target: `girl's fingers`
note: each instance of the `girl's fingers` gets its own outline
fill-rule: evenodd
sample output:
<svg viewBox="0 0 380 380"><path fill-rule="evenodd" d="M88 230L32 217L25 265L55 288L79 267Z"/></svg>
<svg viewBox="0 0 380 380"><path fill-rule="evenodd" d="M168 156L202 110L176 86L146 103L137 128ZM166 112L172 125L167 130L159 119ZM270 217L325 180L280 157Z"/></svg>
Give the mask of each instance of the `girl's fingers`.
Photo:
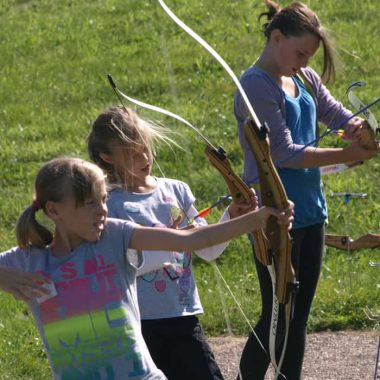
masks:
<svg viewBox="0 0 380 380"><path fill-rule="evenodd" d="M20 279L20 286L26 287L30 289L34 289L40 293L49 294L49 291L43 286L46 284L51 282L43 277L39 277L31 276L31 278L28 278Z"/></svg>
<svg viewBox="0 0 380 380"><path fill-rule="evenodd" d="M14 299L21 300L26 302L30 302L34 299L42 296L50 294L49 289L45 288L45 285L52 282L48 278L40 274L31 273L27 272L23 272L18 270L7 267L0 267L1 277L2 280L0 286L1 289L13 295Z"/></svg>
<svg viewBox="0 0 380 380"><path fill-rule="evenodd" d="M178 229L182 230L189 230L197 227L198 226L194 223L190 223L192 224L189 224L181 228Z"/></svg>
<svg viewBox="0 0 380 380"><path fill-rule="evenodd" d="M271 214L277 217L277 220L278 224L283 225L291 226L294 220L294 212L292 207L288 207L290 208L284 210L280 210L272 208L269 209L270 213Z"/></svg>
<svg viewBox="0 0 380 380"><path fill-rule="evenodd" d="M15 291L11 293L16 300L24 301L24 302L28 303L29 301L29 299L22 294L22 293L18 291Z"/></svg>
<svg viewBox="0 0 380 380"><path fill-rule="evenodd" d="M350 121L350 122L346 127L344 131L344 136L352 140L353 139L357 139L360 135L362 131L362 125L364 121L363 119L356 117L355 118Z"/></svg>
<svg viewBox="0 0 380 380"><path fill-rule="evenodd" d="M36 298L36 297L27 290L25 289L12 289L11 293L16 300L20 300L26 302L26 303L30 303L32 300Z"/></svg>
<svg viewBox="0 0 380 380"><path fill-rule="evenodd" d="M27 287L24 287L20 289L20 293L23 294L24 297L30 301L41 296L42 294L39 292L31 288Z"/></svg>
<svg viewBox="0 0 380 380"><path fill-rule="evenodd" d="M26 290L26 293L34 298L36 298L40 297L44 295L49 295L50 293L49 289L45 288L46 287L42 287L35 289L37 288L32 288L28 287Z"/></svg>
<svg viewBox="0 0 380 380"><path fill-rule="evenodd" d="M258 207L258 197L254 189L252 188L250 188L251 192L251 208L252 206L254 210L255 209Z"/></svg>
<svg viewBox="0 0 380 380"><path fill-rule="evenodd" d="M42 284L46 284L51 282L49 278L42 276L44 275L36 274L31 274L31 278L36 282L42 285Z"/></svg>
<svg viewBox="0 0 380 380"><path fill-rule="evenodd" d="M22 274L20 279L13 284L13 288L19 291L23 294L32 297L32 298L39 297L46 294L47 296L50 292L44 285L51 282L45 278L38 275L25 276L25 274Z"/></svg>
<svg viewBox="0 0 380 380"><path fill-rule="evenodd" d="M181 222L181 218L182 220L181 216L178 216L177 219L174 220L172 226L169 228L176 229L177 229Z"/></svg>

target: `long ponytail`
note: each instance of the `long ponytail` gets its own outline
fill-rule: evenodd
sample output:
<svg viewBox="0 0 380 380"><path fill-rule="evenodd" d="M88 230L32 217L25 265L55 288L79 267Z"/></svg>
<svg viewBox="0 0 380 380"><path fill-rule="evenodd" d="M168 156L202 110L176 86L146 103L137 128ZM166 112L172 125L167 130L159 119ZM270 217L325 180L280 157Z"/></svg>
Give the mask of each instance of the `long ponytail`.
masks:
<svg viewBox="0 0 380 380"><path fill-rule="evenodd" d="M317 37L321 42L323 46L323 67L321 77L324 83L335 80L335 75L334 48L325 30L316 14L306 5L300 2L295 2L282 9L274 0L264 0L268 11L260 14L259 19L266 17L268 22L263 24L263 29L265 37L269 40L271 33L274 29L280 30L283 35L298 37L306 33L309 33Z"/></svg>
<svg viewBox="0 0 380 380"><path fill-rule="evenodd" d="M53 233L44 226L37 221L36 216L37 210L33 204L25 209L23 213L19 216L16 227L16 231L17 243L19 247L24 248L29 245L33 245L39 247L44 247L52 243L53 239Z"/></svg>

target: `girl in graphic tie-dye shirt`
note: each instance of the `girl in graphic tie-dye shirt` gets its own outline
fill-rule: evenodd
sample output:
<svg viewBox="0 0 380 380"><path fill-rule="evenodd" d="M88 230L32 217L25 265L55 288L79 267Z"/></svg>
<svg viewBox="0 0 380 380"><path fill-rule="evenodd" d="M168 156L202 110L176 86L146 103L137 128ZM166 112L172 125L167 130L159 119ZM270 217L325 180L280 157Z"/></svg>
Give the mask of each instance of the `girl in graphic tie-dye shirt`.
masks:
<svg viewBox="0 0 380 380"><path fill-rule="evenodd" d="M145 226L170 227L184 227L198 214L193 204L195 199L188 185L180 181L166 178L158 178L151 175L154 148L153 143L158 139L166 139L165 130L143 120L132 111L123 107L111 107L103 112L94 123L88 140L89 152L91 159L105 170L113 188L108 193L108 202L109 216L132 221ZM137 280L138 297L142 323L142 332L153 359L158 367L164 372L169 379L221 379L222 375L207 342L197 315L203 313L192 267L192 256L190 252L162 253L162 259L168 261L167 265L163 266L162 262L152 271L143 270ZM209 262L219 256L228 244L224 243L195 253ZM237 205L231 204L221 219L228 219L241 213ZM160 256L144 252L145 261L147 265ZM197 224L207 224L203 219L197 217Z"/></svg>
<svg viewBox="0 0 380 380"><path fill-rule="evenodd" d="M103 171L94 164L76 158L58 158L47 163L40 169L35 182L36 199L21 215L16 226L18 246L0 254L0 289L7 291L27 301L34 317L50 362L54 379L65 380L99 379L116 380L157 380L166 378L153 362L142 336L136 290L136 273L143 261L139 252L132 261L126 253L128 248L139 250L194 250L217 244L257 228L261 228L271 214L278 217L279 223L290 224L292 220L292 208L283 211L262 208L225 223L188 230L142 227L132 222L107 218L106 187ZM54 233L35 218L40 209L55 223Z"/></svg>

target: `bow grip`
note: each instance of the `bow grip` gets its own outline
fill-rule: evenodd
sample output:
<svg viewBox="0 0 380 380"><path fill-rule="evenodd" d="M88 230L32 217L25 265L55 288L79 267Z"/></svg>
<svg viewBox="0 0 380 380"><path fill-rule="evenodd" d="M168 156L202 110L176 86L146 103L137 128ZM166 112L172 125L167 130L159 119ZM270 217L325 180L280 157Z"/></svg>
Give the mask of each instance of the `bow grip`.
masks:
<svg viewBox="0 0 380 380"><path fill-rule="evenodd" d="M363 125L362 123L363 129L362 134L360 138L360 146L368 150L377 150L378 148L378 143L376 140L376 133L379 131L376 129L374 130L369 124L367 120L364 120Z"/></svg>
<svg viewBox="0 0 380 380"><path fill-rule="evenodd" d="M219 147L217 150L211 146L206 145L205 154L210 163L216 168L223 177L235 204L240 204L238 203L250 202L252 191L242 179L234 173L223 148ZM264 265L271 265L271 259L268 253L268 242L261 228L260 230L251 231L254 239L255 253L260 262Z"/></svg>
<svg viewBox="0 0 380 380"><path fill-rule="evenodd" d="M257 165L259 177L262 203L268 207L273 207L279 209L284 209L288 207L288 199L284 188L271 157L268 135L269 129L266 124L258 126L249 117L244 126L244 133L251 150L255 157ZM291 293L296 292L298 288L298 282L296 281L295 274L291 261L292 241L288 230L286 226L280 226L275 217L270 217L268 221L265 233L269 244L268 255L273 258L276 275L276 294L280 303L288 303Z"/></svg>

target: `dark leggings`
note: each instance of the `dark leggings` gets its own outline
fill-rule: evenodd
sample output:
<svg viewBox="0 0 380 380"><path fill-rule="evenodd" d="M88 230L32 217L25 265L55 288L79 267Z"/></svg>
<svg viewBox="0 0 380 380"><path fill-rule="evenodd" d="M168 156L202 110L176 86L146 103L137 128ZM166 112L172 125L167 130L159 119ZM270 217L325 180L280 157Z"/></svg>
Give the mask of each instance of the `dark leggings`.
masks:
<svg viewBox="0 0 380 380"><path fill-rule="evenodd" d="M147 345L153 360L158 368L162 370L169 380L223 380L222 374L216 362L201 325L196 316L186 316L181 317L151 320L142 320L142 332Z"/></svg>
<svg viewBox="0 0 380 380"><path fill-rule="evenodd" d="M293 319L290 324L287 346L281 372L285 375L287 380L300 380L305 347L307 322L320 273L324 246L324 224L317 224L308 227L292 230L291 235L293 239L292 262L299 284L299 290L296 296ZM269 355L264 352L253 333L251 333L244 348L240 363L240 380L263 380L267 371L270 361ZM260 263L254 254L257 273L260 284L262 300L262 312L259 320L254 330L269 354L269 332L272 309L272 283L267 268ZM284 328L284 311L282 306L280 311L281 327Z"/></svg>

